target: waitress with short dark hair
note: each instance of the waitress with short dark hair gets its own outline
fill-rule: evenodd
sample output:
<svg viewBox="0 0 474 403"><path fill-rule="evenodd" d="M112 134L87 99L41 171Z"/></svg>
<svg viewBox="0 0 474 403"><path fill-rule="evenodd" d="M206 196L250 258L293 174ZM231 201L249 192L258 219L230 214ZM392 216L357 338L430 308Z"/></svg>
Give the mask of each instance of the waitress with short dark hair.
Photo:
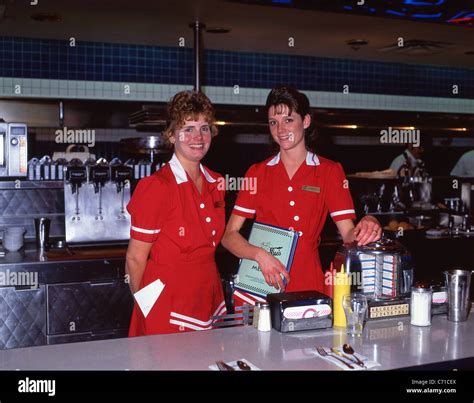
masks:
<svg viewBox="0 0 474 403"><path fill-rule="evenodd" d="M257 192L244 189L240 191L222 241L224 247L238 257L257 261L267 284L284 289L283 276L288 282L286 291L324 290L324 280L318 250L320 235L326 220L327 214L331 215L345 243L356 240L362 245L379 239L382 231L380 224L374 217L366 216L355 227L353 221L356 217L348 184L342 166L338 163L317 155L312 150L311 112L308 98L302 93L293 88L282 86L272 90L267 99L268 121L272 138L278 148L278 153L262 162L252 165L245 175L249 180L256 181ZM289 274L279 260L263 249L250 244L240 235L239 231L246 219L253 219L263 223L295 230L300 234L290 272ZM236 305L247 303L253 304L264 299L236 290L234 294Z"/></svg>

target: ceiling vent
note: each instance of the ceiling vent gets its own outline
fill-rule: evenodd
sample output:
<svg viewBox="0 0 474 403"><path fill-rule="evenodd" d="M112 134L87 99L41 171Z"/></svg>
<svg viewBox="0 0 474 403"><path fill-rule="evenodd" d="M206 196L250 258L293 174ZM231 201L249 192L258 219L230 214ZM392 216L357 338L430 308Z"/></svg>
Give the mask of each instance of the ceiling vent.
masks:
<svg viewBox="0 0 474 403"><path fill-rule="evenodd" d="M399 46L399 42L377 49L377 50L381 52L394 53L400 54L415 55L428 55L441 53L454 47L454 45L450 43L433 41L421 40L410 40L404 41L403 46Z"/></svg>

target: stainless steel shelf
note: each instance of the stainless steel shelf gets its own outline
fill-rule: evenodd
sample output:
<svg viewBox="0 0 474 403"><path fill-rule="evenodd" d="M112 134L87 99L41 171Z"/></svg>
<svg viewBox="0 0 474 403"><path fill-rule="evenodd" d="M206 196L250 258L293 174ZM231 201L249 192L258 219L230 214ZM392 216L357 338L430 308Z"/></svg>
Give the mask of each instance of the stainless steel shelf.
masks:
<svg viewBox="0 0 474 403"><path fill-rule="evenodd" d="M64 180L46 181L38 181L16 180L11 180L7 181L0 181L0 190L5 189L62 189L64 186Z"/></svg>

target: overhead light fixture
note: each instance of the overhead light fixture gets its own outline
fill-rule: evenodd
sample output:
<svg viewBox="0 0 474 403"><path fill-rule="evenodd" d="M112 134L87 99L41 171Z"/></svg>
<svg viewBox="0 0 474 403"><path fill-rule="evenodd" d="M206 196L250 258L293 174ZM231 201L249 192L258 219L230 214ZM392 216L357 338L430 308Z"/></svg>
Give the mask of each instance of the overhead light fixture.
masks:
<svg viewBox="0 0 474 403"><path fill-rule="evenodd" d="M456 131L460 131L463 132L467 131L467 128L452 128L448 130Z"/></svg>
<svg viewBox="0 0 474 403"><path fill-rule="evenodd" d="M215 121L215 124L219 126L223 126L227 124L227 122L223 121Z"/></svg>
<svg viewBox="0 0 474 403"><path fill-rule="evenodd" d="M38 22L61 22L62 20L62 16L56 13L50 12L43 12L39 13L35 13L31 15L31 19Z"/></svg>
<svg viewBox="0 0 474 403"><path fill-rule="evenodd" d="M352 39L346 41L346 44L351 47L354 51L358 51L361 47L368 45L369 41L361 39Z"/></svg>
<svg viewBox="0 0 474 403"><path fill-rule="evenodd" d="M361 126L355 125L328 125L327 127L335 128L348 129L356 129L360 127Z"/></svg>
<svg viewBox="0 0 474 403"><path fill-rule="evenodd" d="M213 26L206 28L206 33L217 34L223 34L228 33L232 30L231 29L223 27L216 26L212 27Z"/></svg>

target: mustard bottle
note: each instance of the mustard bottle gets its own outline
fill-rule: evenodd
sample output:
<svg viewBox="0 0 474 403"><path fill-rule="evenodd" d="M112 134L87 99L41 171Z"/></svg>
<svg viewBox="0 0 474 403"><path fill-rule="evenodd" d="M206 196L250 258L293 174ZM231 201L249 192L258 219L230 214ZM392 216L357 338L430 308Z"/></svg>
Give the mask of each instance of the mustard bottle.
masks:
<svg viewBox="0 0 474 403"><path fill-rule="evenodd" d="M350 282L349 275L345 273L344 266L342 263L340 272L336 272L335 277L333 301L333 310L334 318L333 327L346 327L346 319L342 303L344 295L350 295Z"/></svg>

